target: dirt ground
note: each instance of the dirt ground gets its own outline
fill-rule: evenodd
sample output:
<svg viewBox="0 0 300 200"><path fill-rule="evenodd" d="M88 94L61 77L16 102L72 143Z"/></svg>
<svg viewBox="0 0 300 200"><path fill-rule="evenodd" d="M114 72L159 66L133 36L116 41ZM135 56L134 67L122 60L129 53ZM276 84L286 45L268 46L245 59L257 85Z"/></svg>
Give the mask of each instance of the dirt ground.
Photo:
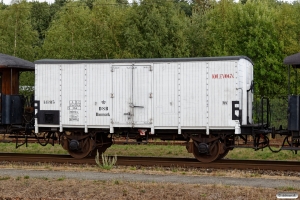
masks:
<svg viewBox="0 0 300 200"><path fill-rule="evenodd" d="M13 178L9 177L0 177L0 199L72 199L126 199L130 200L137 199L184 199L188 200L193 199L231 199L242 200L277 199L276 196L279 190L264 188L265 189L238 186L222 185L210 185L188 184L154 183L120 181L116 180L110 181L100 181L82 180L66 179L62 178L56 179L22 177Z"/></svg>
<svg viewBox="0 0 300 200"><path fill-rule="evenodd" d="M280 188L265 188L238 186L215 184L205 184L162 183L147 181L127 181L115 179L109 180L92 180L70 179L63 176L58 178L41 177L37 178L26 176L8 176L0 174L0 200L4 199L8 200L33 199L45 200L52 199L57 199L61 200L70 199L96 199L124 199L133 200L137 199L141 200L146 199L178 199L182 200L198 199L211 200L215 199L256 200L262 200L277 199L276 195L280 192L293 192L300 195L300 190L292 187ZM247 181L247 178L253 178L284 179L299 180L299 174L273 174L265 171L261 173L254 171L245 171L233 170L229 171L219 170L198 170L174 168L176 169L156 168L151 169L145 168L138 169L133 167L116 167L111 170L101 170L94 166L82 166L42 164L28 165L25 163L0 163L0 170L9 169L42 170L48 171L83 172L121 173L167 175L197 176L201 179L201 176L234 177L243 178Z"/></svg>

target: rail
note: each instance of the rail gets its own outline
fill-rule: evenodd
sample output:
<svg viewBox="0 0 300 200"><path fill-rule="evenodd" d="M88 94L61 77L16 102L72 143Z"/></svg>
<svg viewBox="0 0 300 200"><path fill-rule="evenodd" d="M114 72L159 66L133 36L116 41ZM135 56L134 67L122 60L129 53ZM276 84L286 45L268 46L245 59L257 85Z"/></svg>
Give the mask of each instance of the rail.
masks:
<svg viewBox="0 0 300 200"><path fill-rule="evenodd" d="M258 170L265 170L288 171L300 171L300 162L296 161L273 161L251 160L239 160L223 159L215 162L209 163L202 163L193 158L178 158L156 157L135 157L117 156L118 159L116 165L131 166L148 166L171 167L201 168L218 169L236 169L243 170L247 169ZM68 155L44 154L31 154L9 153L0 153L0 161L19 162L27 162L50 163L55 163L78 164L86 164L95 165L95 158L93 157L82 159L75 159Z"/></svg>

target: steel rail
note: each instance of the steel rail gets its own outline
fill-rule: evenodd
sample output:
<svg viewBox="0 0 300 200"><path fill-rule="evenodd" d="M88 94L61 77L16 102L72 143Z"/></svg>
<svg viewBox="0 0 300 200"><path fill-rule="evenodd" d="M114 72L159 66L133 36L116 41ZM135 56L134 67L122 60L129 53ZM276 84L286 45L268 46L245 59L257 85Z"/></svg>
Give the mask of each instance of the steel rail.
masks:
<svg viewBox="0 0 300 200"><path fill-rule="evenodd" d="M113 140L113 145L153 145L172 146L185 146L186 144L186 142L180 141L152 141L144 142L146 141L140 142L131 141L121 140L115 140L114 142ZM254 148L253 145L254 144L250 142L247 144L236 144L235 147L238 148ZM280 147L282 142L275 141L271 141L273 142L270 142L270 146L275 147ZM28 139L27 141L28 145L30 143L38 143L36 139ZM4 142L8 143L16 143L16 139L11 139L13 140L8 140ZM24 142L24 140L20 139L19 141L20 143ZM53 142L50 138L49 144L52 144ZM58 144L58 141L54 141L54 144ZM0 142L2 142L1 140Z"/></svg>
<svg viewBox="0 0 300 200"><path fill-rule="evenodd" d="M118 156L116 165L131 166L148 166L171 167L200 168L217 169L236 169L243 170L247 169L258 170L266 170L289 171L300 171L300 162L296 161L274 161L252 160L241 160L223 159L215 162L209 163L202 163L193 158L177 158L155 157L134 157ZM32 154L10 153L0 153L0 161L21 162L29 162L52 163L81 164L86 164L95 165L95 158L93 157L82 159L75 159L68 155L44 154Z"/></svg>

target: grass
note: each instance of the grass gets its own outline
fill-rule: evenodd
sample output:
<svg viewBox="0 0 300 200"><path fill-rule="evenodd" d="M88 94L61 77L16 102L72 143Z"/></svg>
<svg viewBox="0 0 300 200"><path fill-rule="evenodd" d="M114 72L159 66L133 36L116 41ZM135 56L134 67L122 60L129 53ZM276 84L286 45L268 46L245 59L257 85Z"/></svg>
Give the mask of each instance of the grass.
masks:
<svg viewBox="0 0 300 200"><path fill-rule="evenodd" d="M264 148L266 149L256 151L252 149L249 149L237 148L231 151L230 151L226 157L227 158L233 159L250 160L283 160L300 161L300 155L296 154L295 154L291 151L287 150L283 151L278 152L280 153L275 153L271 152L268 148Z"/></svg>
<svg viewBox="0 0 300 200"><path fill-rule="evenodd" d="M0 181L5 180L7 180L11 178L8 176L3 176L5 177L0 176Z"/></svg>
<svg viewBox="0 0 300 200"><path fill-rule="evenodd" d="M57 181L61 181L65 180L65 177L61 177L57 179Z"/></svg>
<svg viewBox="0 0 300 200"><path fill-rule="evenodd" d="M0 143L0 152L5 153L24 153L33 154L31 153L40 154L67 154L67 151L62 148L61 145L56 144L53 146L49 144L45 146L41 146L40 144L36 143L32 143L28 144L28 148L24 145L17 148L16 147L15 143Z"/></svg>
<svg viewBox="0 0 300 200"><path fill-rule="evenodd" d="M159 156L164 157L181 157L194 158L193 154L187 153L185 146L167 145L156 145L149 144L145 145L113 145L104 153L107 155L130 156L138 156L155 157ZM229 152L226 158L232 159L236 159L253 160L251 159L260 160L283 160L300 161L300 155L295 154L291 151L282 151L278 153L273 153L267 148L260 150L256 151L253 149L240 148L236 148ZM41 153L50 154L69 154L60 145L56 144L54 146L50 145L42 146L38 144L28 144L28 147L22 146L16 149L14 143L0 143L0 152L7 153L34 153L43 154Z"/></svg>
<svg viewBox="0 0 300 200"><path fill-rule="evenodd" d="M97 150L97 154L95 158L95 161L98 166L103 169L108 170L112 169L115 164L116 164L117 160L117 156L115 155L114 157L110 157L104 154L101 154L102 160L102 162L100 162L99 157L99 153Z"/></svg>

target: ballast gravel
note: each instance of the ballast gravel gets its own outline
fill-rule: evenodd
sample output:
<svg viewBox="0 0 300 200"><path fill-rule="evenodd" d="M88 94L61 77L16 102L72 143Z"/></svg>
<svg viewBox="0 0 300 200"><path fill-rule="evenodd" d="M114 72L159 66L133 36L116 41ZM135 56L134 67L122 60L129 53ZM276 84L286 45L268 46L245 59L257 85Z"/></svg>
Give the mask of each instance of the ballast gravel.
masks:
<svg viewBox="0 0 300 200"><path fill-rule="evenodd" d="M3 167L0 171L0 177L23 177L27 176L33 178L42 178L55 179L63 177L66 179L93 180L98 181L106 181L113 180L124 181L145 182L176 183L199 184L217 184L237 186L244 186L264 188L278 188L291 187L296 189L300 189L300 177L299 180L279 179L253 178L239 178L229 177L207 176L198 176L176 175L162 175L136 174L126 173L92 172L86 171L82 172L62 171L56 171L34 170L12 169L3 169Z"/></svg>

